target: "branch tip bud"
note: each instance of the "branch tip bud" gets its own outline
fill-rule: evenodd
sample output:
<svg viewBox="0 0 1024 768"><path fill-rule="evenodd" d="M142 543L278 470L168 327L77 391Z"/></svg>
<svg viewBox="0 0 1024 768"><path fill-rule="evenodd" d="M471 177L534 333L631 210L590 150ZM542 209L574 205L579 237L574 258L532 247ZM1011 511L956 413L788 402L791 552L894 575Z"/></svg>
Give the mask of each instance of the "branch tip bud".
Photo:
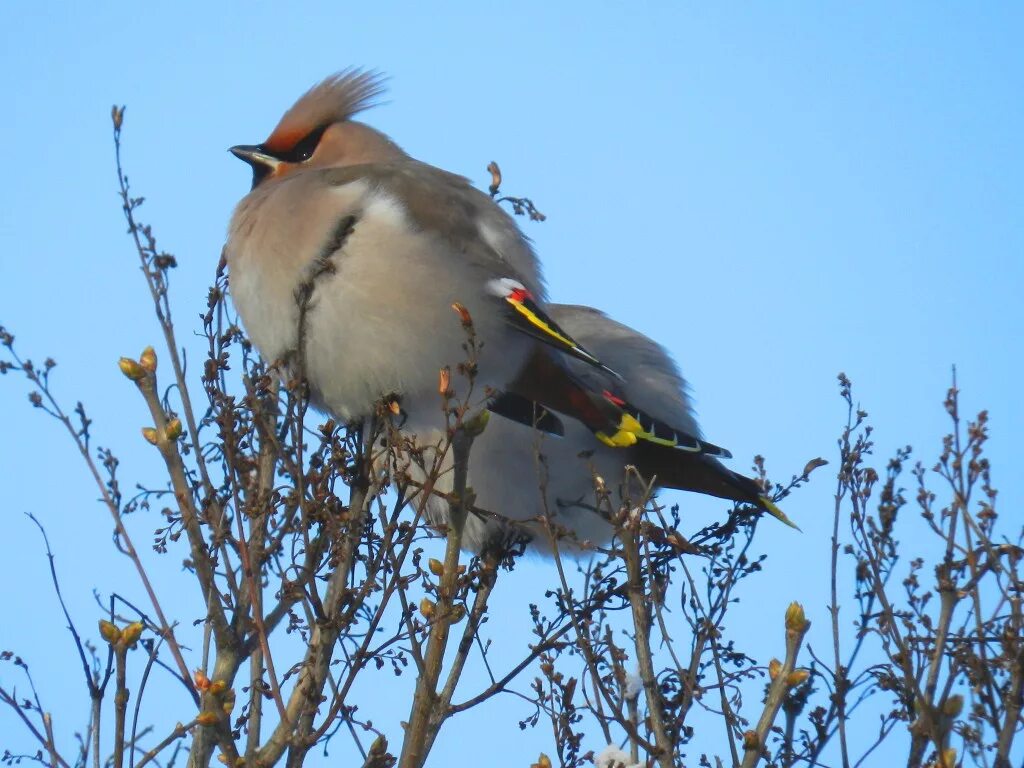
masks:
<svg viewBox="0 0 1024 768"><path fill-rule="evenodd" d="M144 624L141 622L135 622L128 625L121 630L120 642L126 647L130 648L135 646L141 635L144 629Z"/></svg>
<svg viewBox="0 0 1024 768"><path fill-rule="evenodd" d="M140 355L139 363L148 373L153 374L157 371L157 357L154 348L151 346L147 346Z"/></svg>
<svg viewBox="0 0 1024 768"><path fill-rule="evenodd" d="M116 627L113 623L105 620L100 620L98 623L100 635L107 643L112 644L118 642L121 638L122 634L120 629Z"/></svg>
<svg viewBox="0 0 1024 768"><path fill-rule="evenodd" d="M502 182L502 174L499 166L496 161L491 161L487 166L486 170L491 174L491 182L489 186L489 192L493 198L498 193Z"/></svg>
<svg viewBox="0 0 1024 768"><path fill-rule="evenodd" d="M118 362L119 367L124 376L133 381L137 382L143 379L147 375L145 369L137 362L127 357L121 357Z"/></svg>
<svg viewBox="0 0 1024 768"><path fill-rule="evenodd" d="M801 632L805 632L809 624L806 618L804 610L801 604L797 602L792 602L787 609L785 615L785 626L787 630Z"/></svg>
<svg viewBox="0 0 1024 768"><path fill-rule="evenodd" d="M202 669L197 668L194 673L194 682L197 689L202 692L206 692L211 686L211 681Z"/></svg>
<svg viewBox="0 0 1024 768"><path fill-rule="evenodd" d="M451 306L454 311L459 314L462 325L467 328L471 327L473 323L471 315L468 309L464 305L459 302L454 302Z"/></svg>

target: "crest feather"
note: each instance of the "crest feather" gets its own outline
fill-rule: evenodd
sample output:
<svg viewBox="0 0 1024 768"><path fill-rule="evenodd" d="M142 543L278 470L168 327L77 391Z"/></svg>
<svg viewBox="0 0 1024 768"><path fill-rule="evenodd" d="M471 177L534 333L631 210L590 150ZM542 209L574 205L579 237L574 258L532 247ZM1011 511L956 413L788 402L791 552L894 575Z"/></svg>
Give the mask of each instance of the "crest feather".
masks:
<svg viewBox="0 0 1024 768"><path fill-rule="evenodd" d="M348 120L356 114L375 105L376 101L386 90L384 84L385 78L381 73L350 68L330 76L307 91L283 116L265 143L266 147L273 151L287 151L314 129L326 124Z"/></svg>

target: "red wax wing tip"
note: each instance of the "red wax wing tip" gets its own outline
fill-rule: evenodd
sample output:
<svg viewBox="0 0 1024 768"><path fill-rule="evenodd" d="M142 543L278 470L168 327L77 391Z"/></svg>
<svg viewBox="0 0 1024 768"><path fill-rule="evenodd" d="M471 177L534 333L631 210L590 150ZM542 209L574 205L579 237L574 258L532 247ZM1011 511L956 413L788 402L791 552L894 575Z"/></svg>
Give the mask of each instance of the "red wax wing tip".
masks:
<svg viewBox="0 0 1024 768"><path fill-rule="evenodd" d="M625 400L614 395L610 391L605 390L602 395L608 400L614 404L620 407L626 406Z"/></svg>
<svg viewBox="0 0 1024 768"><path fill-rule="evenodd" d="M511 302L520 302L527 299L532 299L532 295L528 289L520 282L508 277L489 280L486 284L486 288L490 294L503 298Z"/></svg>

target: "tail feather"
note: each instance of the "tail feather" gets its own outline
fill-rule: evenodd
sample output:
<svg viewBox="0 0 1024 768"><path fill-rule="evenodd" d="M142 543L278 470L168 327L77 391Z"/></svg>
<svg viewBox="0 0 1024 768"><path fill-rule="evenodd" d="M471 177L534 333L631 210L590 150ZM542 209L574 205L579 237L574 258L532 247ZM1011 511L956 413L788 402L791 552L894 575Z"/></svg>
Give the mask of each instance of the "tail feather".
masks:
<svg viewBox="0 0 1024 768"><path fill-rule="evenodd" d="M647 477L656 476L659 486L691 491L755 505L791 527L797 528L755 481L729 470L715 456L730 457L729 452L702 439L676 430L640 410L609 389L601 390L587 385L545 349L538 347L508 391L511 396L495 401L499 413L512 401L540 406L547 412L554 411L579 421L594 433L596 439L613 448L629 450L628 459ZM532 406L528 413L535 414Z"/></svg>
<svg viewBox="0 0 1024 768"><path fill-rule="evenodd" d="M765 493L756 481L732 471L712 456L685 454L666 450L655 445L642 444L637 446L636 463L640 472L646 476L656 476L658 486L701 493L757 506L788 526L799 529L788 517Z"/></svg>
<svg viewBox="0 0 1024 768"><path fill-rule="evenodd" d="M758 497L759 505L766 511L781 522L788 526L800 531L801 529L789 519L787 515L767 496L762 495Z"/></svg>

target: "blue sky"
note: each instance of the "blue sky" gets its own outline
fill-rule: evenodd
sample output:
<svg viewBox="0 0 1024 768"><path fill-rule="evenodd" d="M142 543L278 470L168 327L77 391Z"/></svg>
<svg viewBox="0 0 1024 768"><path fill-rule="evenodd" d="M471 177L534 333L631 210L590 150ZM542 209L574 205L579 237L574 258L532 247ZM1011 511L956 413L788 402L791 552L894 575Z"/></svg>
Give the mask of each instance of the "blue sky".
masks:
<svg viewBox="0 0 1024 768"><path fill-rule="evenodd" d="M145 411L116 369L116 359L158 340L116 198L109 121L110 104L126 104L125 161L136 193L148 198L142 215L180 262L173 285L179 330L197 326L232 207L248 187L249 173L225 148L263 140L283 110L310 84L349 64L377 68L391 75L388 102L365 116L415 156L486 185L489 160L502 163L507 193L530 195L549 220L522 224L538 247L554 300L593 304L662 341L690 380L705 433L734 452L739 471L761 452L777 479L788 478L816 455L832 459L843 414L834 377L845 370L874 421L880 460L909 442L930 465L946 427L941 404L955 363L967 413L990 409L994 479L1004 515L1020 517L1024 484L1012 466L1024 422L1019 390L1024 277L1024 127L1021 5L916 3L698 5L677 3L419 3L181 4L5 4L0 11L0 88L6 102L0 136L9 181L0 190L0 318L31 357L56 357L59 393L87 403L98 442L113 447L130 482L157 478L154 459L137 436ZM0 394L6 434L0 442L5 494L0 580L5 584L0 645L39 659L37 678L51 701L78 689L78 672L49 593L36 533L22 513L32 511L47 525L73 612L83 628L97 618L91 591L135 590L128 564L111 552L110 523L69 443L27 403L20 383L5 379ZM736 617L756 636L796 598L824 630L832 481L825 470L785 507L805 533L764 525L758 536L769 570ZM515 707L497 711L509 727L488 737L525 766L545 744L547 734L518 734ZM515 572L516 592L541 592L551 573L539 561ZM721 503L680 499L694 515L720 514ZM752 640L758 658L778 652L782 636ZM155 524L135 520L141 541ZM455 756L461 745L446 741L437 748ZM171 556L153 565L176 573ZM0 733L15 727L0 711Z"/></svg>

